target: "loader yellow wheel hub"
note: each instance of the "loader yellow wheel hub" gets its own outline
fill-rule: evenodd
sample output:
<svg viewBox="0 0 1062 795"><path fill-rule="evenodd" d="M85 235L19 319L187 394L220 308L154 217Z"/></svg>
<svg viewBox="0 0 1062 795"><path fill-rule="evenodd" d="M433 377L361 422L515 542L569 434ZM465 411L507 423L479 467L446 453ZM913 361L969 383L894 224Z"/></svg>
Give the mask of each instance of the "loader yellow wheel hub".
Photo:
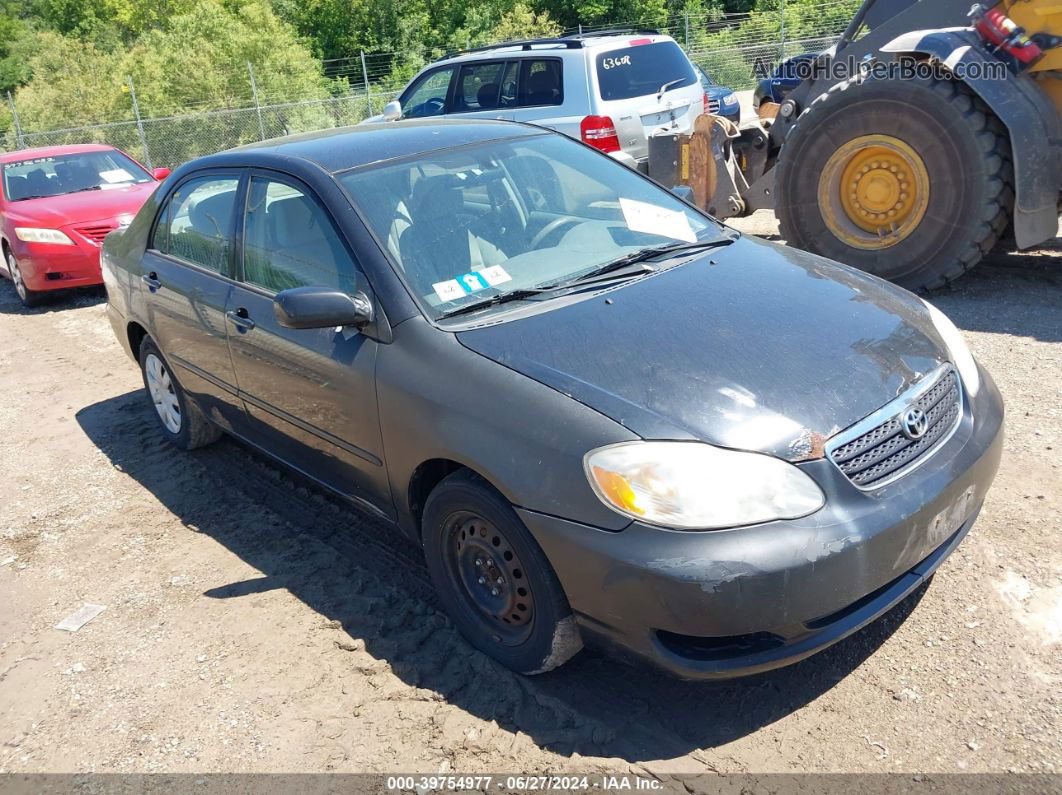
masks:
<svg viewBox="0 0 1062 795"><path fill-rule="evenodd" d="M827 226L838 239L854 247L864 249L882 249L895 245L910 235L924 219L929 199L929 175L921 156L903 141L888 135L871 135L854 139L838 149L828 160L820 177L818 195L820 208Z"/></svg>

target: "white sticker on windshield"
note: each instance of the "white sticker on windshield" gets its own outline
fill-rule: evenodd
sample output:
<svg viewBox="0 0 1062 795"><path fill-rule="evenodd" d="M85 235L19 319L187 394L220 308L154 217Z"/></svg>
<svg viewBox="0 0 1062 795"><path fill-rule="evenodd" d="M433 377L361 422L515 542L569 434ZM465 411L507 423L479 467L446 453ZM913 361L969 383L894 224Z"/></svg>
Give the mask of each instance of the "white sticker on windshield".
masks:
<svg viewBox="0 0 1062 795"><path fill-rule="evenodd" d="M436 283L432 285L435 292L442 301L452 301L460 298L468 294L462 287L456 279L453 279Z"/></svg>
<svg viewBox="0 0 1062 795"><path fill-rule="evenodd" d="M99 175L104 181L111 184L132 181L134 178L129 172L120 168L111 170L101 171Z"/></svg>
<svg viewBox="0 0 1062 795"><path fill-rule="evenodd" d="M619 202L628 228L633 231L664 236L688 242L696 242L697 238L684 212L674 211L651 204L620 197Z"/></svg>
<svg viewBox="0 0 1062 795"><path fill-rule="evenodd" d="M502 266L498 265L485 268L477 272L491 286L495 286L510 281L512 277L508 274Z"/></svg>

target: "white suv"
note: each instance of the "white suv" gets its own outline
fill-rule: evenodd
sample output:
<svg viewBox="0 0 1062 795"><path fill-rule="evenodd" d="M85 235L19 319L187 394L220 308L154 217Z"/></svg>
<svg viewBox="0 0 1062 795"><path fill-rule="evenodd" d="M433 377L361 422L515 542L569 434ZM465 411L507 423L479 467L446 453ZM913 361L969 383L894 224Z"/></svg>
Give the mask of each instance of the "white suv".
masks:
<svg viewBox="0 0 1062 795"><path fill-rule="evenodd" d="M644 169L648 158L647 137L655 132L690 132L695 118L707 111L707 99L689 58L670 36L641 30L508 42L449 55L423 68L382 114L365 122L457 115L467 118L492 118L529 122L557 130L608 153L627 165Z"/></svg>

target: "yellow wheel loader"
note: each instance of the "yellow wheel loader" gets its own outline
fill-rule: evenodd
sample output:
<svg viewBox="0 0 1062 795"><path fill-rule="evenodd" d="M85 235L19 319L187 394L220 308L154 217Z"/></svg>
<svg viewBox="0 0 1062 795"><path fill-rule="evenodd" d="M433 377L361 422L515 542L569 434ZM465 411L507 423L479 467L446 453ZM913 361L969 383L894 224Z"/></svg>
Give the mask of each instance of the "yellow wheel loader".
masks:
<svg viewBox="0 0 1062 795"><path fill-rule="evenodd" d="M961 276L998 244L1026 250L1058 235L1062 156L1062 0L1008 0L994 5L971 5L971 0L869 0L863 3L837 45L808 62L800 84L779 107L761 108L761 118L736 130L714 119L709 134L713 161L704 169L711 185L699 187L703 205L720 217L741 216L762 208L774 208L787 243L853 265L912 289L935 289Z"/></svg>

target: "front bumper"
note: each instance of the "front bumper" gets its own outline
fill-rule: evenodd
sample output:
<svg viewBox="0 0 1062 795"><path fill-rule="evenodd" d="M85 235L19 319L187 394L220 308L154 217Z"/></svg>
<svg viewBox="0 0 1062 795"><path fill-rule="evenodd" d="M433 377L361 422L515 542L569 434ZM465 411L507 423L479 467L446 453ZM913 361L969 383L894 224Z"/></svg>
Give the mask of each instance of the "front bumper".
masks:
<svg viewBox="0 0 1062 795"><path fill-rule="evenodd" d="M14 244L13 252L18 262L19 269L29 290L41 291L98 285L102 283L99 259L99 247L76 240L73 246L20 242Z"/></svg>
<svg viewBox="0 0 1062 795"><path fill-rule="evenodd" d="M720 106L715 115L728 119L736 124L740 122L740 113L741 115L740 103L736 103L731 105L725 105L720 102Z"/></svg>
<svg viewBox="0 0 1062 795"><path fill-rule="evenodd" d="M648 660L684 679L727 678L761 672L795 662L831 645L876 619L924 582L969 531L998 469L1003 443L1003 405L992 379L982 371L982 386L976 398L964 397L964 415L955 434L920 466L898 480L873 492L860 492L830 463L822 459L800 465L823 486L828 505L810 517L737 529L701 532L671 531L633 523L621 532L605 531L520 509L519 513L553 564L587 640L600 642Z"/></svg>

